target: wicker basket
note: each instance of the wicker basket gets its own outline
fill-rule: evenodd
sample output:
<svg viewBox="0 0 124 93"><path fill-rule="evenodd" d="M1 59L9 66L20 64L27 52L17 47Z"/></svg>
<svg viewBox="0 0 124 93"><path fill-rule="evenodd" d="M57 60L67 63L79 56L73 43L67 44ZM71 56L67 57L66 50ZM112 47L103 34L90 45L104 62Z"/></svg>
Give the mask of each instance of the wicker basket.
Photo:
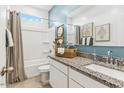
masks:
<svg viewBox="0 0 124 93"><path fill-rule="evenodd" d="M73 58L77 56L76 51L76 49L72 48L65 48L64 53L65 54L61 54L57 53L57 49L55 52L56 56L61 57L69 58Z"/></svg>
<svg viewBox="0 0 124 93"><path fill-rule="evenodd" d="M72 48L65 48L64 57L69 58L73 58L77 56L76 53L76 49Z"/></svg>

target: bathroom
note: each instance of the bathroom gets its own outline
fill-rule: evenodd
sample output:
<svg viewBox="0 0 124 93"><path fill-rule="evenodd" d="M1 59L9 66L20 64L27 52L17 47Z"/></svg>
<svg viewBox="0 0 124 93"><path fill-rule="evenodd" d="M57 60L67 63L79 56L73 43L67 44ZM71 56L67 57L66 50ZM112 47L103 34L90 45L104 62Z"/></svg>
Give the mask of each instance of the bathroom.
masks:
<svg viewBox="0 0 124 93"><path fill-rule="evenodd" d="M124 88L124 38L123 33L124 25L124 5L0 5L0 31L0 63L0 88L62 88Z"/></svg>

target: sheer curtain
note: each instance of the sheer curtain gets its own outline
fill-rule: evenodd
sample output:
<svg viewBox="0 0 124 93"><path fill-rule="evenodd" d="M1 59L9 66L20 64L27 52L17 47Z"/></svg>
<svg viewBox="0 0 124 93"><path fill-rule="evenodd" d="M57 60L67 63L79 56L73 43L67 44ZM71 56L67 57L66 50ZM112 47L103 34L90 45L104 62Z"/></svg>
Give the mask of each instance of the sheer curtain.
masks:
<svg viewBox="0 0 124 93"><path fill-rule="evenodd" d="M7 56L7 67L8 67L12 66L14 69L15 70L11 73L7 73L7 83L13 83L17 82L22 81L27 78L26 77L24 70L24 66L23 51L23 46L22 39L21 26L20 17L20 13L15 12L17 11L11 11L13 12L9 12L8 28L9 29L11 33L13 38L14 46L12 47L7 47L7 54L6 52Z"/></svg>

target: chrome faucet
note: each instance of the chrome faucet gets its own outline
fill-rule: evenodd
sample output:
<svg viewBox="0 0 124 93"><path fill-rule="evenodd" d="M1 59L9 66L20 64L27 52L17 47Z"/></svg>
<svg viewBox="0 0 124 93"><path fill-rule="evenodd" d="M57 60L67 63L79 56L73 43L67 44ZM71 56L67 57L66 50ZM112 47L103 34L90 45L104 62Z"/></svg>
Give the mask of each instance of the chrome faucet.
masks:
<svg viewBox="0 0 124 93"><path fill-rule="evenodd" d="M112 51L108 50L110 51L107 51L107 57L106 55L102 57L106 60L106 62L107 66L111 66L109 67L116 69L120 69L118 68L124 65L123 61L124 63L124 59L120 58L115 57L117 58L113 58Z"/></svg>
<svg viewBox="0 0 124 93"><path fill-rule="evenodd" d="M123 58L118 58L114 60L117 60L115 61L117 66L118 66L118 67L123 65L124 63L123 64L124 60Z"/></svg>
<svg viewBox="0 0 124 93"><path fill-rule="evenodd" d="M122 62L122 60L117 58L115 59L113 58L112 51L109 50L108 53L107 61L108 65L112 67L113 68L118 69L118 68L120 64L119 60L120 61Z"/></svg>

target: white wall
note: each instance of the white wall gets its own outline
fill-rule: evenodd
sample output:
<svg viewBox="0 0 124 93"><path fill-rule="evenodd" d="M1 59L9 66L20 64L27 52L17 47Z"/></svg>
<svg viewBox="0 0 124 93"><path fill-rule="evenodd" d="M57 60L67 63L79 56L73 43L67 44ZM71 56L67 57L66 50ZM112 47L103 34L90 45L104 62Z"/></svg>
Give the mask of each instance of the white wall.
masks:
<svg viewBox="0 0 124 93"><path fill-rule="evenodd" d="M4 66L5 68L6 66L6 49L5 42L6 42L5 39L6 41L5 35L6 23L7 25L6 20L7 22L6 17L6 11L7 7L6 6L2 6L1 4L0 9L0 72ZM4 75L5 76L0 76L0 89L2 87L6 87L6 76Z"/></svg>
<svg viewBox="0 0 124 93"><path fill-rule="evenodd" d="M46 18L48 18L48 11L35 8L34 8L29 5L24 5L26 6L22 5L12 5L14 6L10 6L11 10L15 10L19 12L27 14L41 17Z"/></svg>
<svg viewBox="0 0 124 93"><path fill-rule="evenodd" d="M15 6L10 6L10 10L16 10L17 12L21 12L22 14L26 14L38 17L46 19L48 19L48 11L47 10L43 10L35 8L34 8L29 5L25 6L27 5L23 6L25 5L13 5ZM48 21L47 20L43 20L43 23L41 24L37 23L36 25L36 23L26 22L27 21L22 21L22 26L27 28L28 27L34 27L34 29L43 30L49 29L48 28Z"/></svg>
<svg viewBox="0 0 124 93"><path fill-rule="evenodd" d="M31 21L21 20L22 30L23 43L24 57L24 62L27 76L30 77L35 76L39 74L38 68L40 65L44 63L44 64L47 63L47 59L48 53L44 53L44 50L48 50L49 45L42 42L50 40L49 39L49 33L47 33L48 31L48 22L47 20L43 20L41 23L37 23L32 21L31 23ZM28 14L29 15L38 17L48 19L48 11L44 10L40 10L36 8L32 8L31 6L10 6L11 8L11 10L15 10L24 14Z"/></svg>
<svg viewBox="0 0 124 93"><path fill-rule="evenodd" d="M100 6L95 6L88 10L84 12L79 11L81 12L77 15L73 17L72 18L72 24L81 25L86 24L92 22L94 22L94 32L95 30L95 26L98 26L103 24L110 23L111 28L109 29L111 29L110 34L110 41L108 42L94 42L94 45L107 46L124 46L124 35L123 37L124 31L124 6L117 6L113 5L113 6L108 5L110 6L106 6L98 5ZM94 36L95 38L95 35Z"/></svg>

